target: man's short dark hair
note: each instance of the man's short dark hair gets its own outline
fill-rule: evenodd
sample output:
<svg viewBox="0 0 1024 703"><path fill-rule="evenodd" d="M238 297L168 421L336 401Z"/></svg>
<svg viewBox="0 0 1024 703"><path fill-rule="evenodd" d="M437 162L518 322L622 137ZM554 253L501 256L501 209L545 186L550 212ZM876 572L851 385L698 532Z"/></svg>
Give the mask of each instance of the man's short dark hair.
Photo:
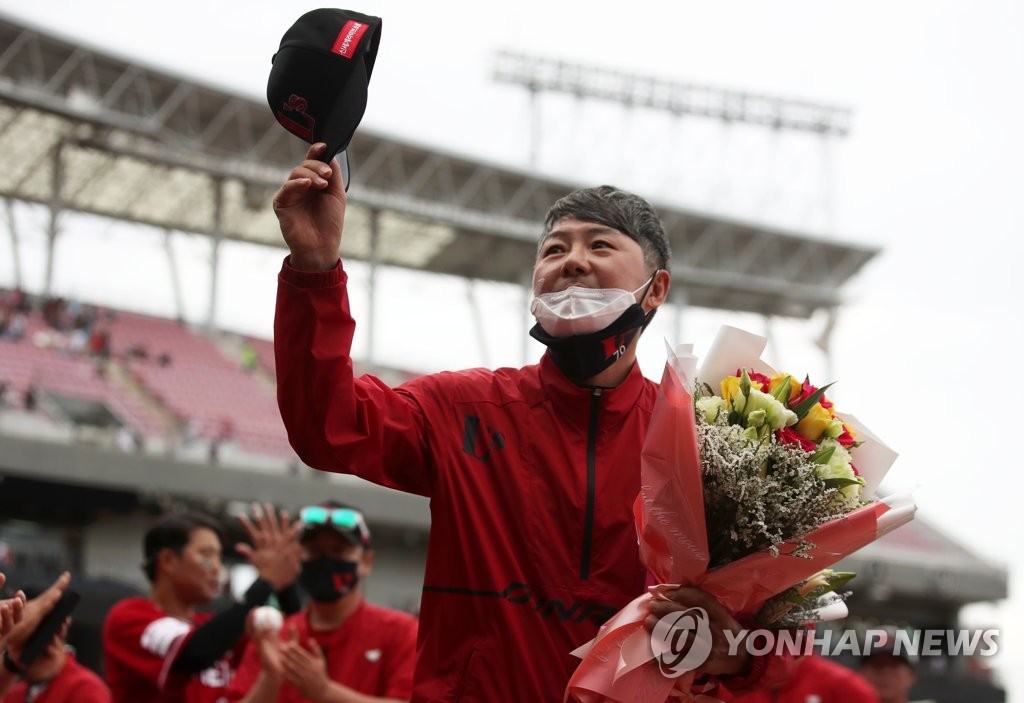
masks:
<svg viewBox="0 0 1024 703"><path fill-rule="evenodd" d="M164 516L145 533L144 540L144 558L143 569L150 583L155 582L157 557L163 549L170 549L179 555L190 540L193 532L198 529L209 529L216 533L222 544L224 540L220 525L210 516L195 511Z"/></svg>
<svg viewBox="0 0 1024 703"><path fill-rule="evenodd" d="M652 269L667 270L671 256L669 244L661 222L653 207L641 197L608 185L578 190L567 195L555 202L546 215L544 237L548 234L559 221L568 218L597 223L621 231L635 240L643 248L645 263Z"/></svg>

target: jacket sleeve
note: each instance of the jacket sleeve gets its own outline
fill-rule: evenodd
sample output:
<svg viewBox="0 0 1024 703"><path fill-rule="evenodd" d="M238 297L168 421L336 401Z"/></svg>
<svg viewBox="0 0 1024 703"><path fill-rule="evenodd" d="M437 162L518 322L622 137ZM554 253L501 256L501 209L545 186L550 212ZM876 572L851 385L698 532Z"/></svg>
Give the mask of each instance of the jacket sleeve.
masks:
<svg viewBox="0 0 1024 703"><path fill-rule="evenodd" d="M356 324L350 313L347 291L347 275L340 264L326 272L306 272L291 268L287 258L279 275L274 340L279 409L292 446L303 461L316 469L353 474L383 486L429 497L433 469L427 443L427 421L419 400L410 389L393 389L370 375L354 378L351 347Z"/></svg>

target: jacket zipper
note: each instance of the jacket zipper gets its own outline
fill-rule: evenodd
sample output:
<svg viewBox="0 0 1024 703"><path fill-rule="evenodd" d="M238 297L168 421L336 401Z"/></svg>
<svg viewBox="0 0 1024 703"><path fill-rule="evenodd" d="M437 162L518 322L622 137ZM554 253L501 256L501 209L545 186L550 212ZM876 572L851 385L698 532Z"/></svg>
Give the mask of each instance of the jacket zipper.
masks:
<svg viewBox="0 0 1024 703"><path fill-rule="evenodd" d="M599 404L603 389L597 388L592 391L587 444L587 490L580 575L581 580L589 580L593 533L593 528L596 494L596 453Z"/></svg>

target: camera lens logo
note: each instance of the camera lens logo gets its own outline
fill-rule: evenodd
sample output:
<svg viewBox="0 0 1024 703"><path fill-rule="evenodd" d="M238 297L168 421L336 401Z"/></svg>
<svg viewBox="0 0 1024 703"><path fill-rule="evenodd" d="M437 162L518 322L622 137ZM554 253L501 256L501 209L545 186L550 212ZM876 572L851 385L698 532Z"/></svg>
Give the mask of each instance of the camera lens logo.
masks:
<svg viewBox="0 0 1024 703"><path fill-rule="evenodd" d="M663 675L670 678L675 678L702 665L710 655L712 640L707 612L703 608L693 607L664 616L658 622L651 632L651 647Z"/></svg>

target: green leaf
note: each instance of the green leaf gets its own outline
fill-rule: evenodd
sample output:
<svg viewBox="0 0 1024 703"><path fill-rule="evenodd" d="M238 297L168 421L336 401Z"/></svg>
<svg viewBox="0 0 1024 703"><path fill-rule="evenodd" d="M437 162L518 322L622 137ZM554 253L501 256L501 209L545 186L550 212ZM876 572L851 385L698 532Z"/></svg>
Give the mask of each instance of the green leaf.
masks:
<svg viewBox="0 0 1024 703"><path fill-rule="evenodd" d="M796 406L792 408L793 412L797 415L798 420L802 420L813 406L823 397L825 392L834 383L830 383L818 389L807 398Z"/></svg>
<svg viewBox="0 0 1024 703"><path fill-rule="evenodd" d="M831 446L821 448L812 454L811 461L814 463L822 465L827 464L831 459L834 454L836 449L836 445L829 445Z"/></svg>
<svg viewBox="0 0 1024 703"><path fill-rule="evenodd" d="M841 488L854 485L863 485L862 481L857 479L851 479L839 477L832 478L822 479L827 487L834 488Z"/></svg>
<svg viewBox="0 0 1024 703"><path fill-rule="evenodd" d="M789 396L791 391L791 377L784 378L784 383L779 384L775 390L774 389L771 395L784 405L788 407Z"/></svg>
<svg viewBox="0 0 1024 703"><path fill-rule="evenodd" d="M808 592L803 599L810 602L819 598L830 592L836 592L856 576L855 572L835 572L826 576L826 585L815 588Z"/></svg>
<svg viewBox="0 0 1024 703"><path fill-rule="evenodd" d="M835 572L827 577L827 579L830 589L834 591L846 585L851 580L856 577L856 572Z"/></svg>

